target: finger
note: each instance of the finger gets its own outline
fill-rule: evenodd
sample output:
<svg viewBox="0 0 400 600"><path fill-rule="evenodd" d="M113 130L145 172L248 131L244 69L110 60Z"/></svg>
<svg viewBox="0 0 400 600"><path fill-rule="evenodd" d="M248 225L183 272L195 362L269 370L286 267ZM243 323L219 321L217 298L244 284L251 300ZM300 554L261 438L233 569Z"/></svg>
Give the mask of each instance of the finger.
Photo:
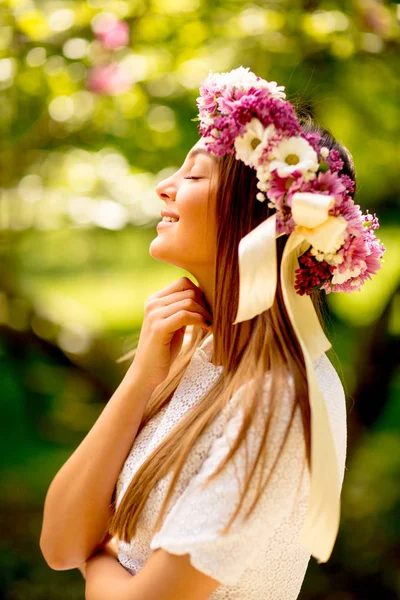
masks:
<svg viewBox="0 0 400 600"><path fill-rule="evenodd" d="M156 298L161 298L167 296L172 293L182 291L189 289L200 290L201 293L200 288L193 283L188 277L183 277L173 282L161 290L158 291L151 295L151 297Z"/></svg>
<svg viewBox="0 0 400 600"><path fill-rule="evenodd" d="M192 298L185 298L181 300L167 305L154 311L156 315L164 319L182 310L196 314L197 313L203 316L205 321L212 321L212 316L205 308L205 307L197 302Z"/></svg>
<svg viewBox="0 0 400 600"><path fill-rule="evenodd" d="M176 312L163 320L163 324L164 324L168 331L174 332L183 327L191 324L203 327L209 328L203 315L198 313L190 312L185 310L181 310Z"/></svg>
<svg viewBox="0 0 400 600"><path fill-rule="evenodd" d="M181 292L177 292L173 293L166 297L157 300L157 305L163 307L178 303L185 300L193 300L201 307L205 310L209 318L211 321L213 317L207 306L201 293L200 290L195 291L191 289Z"/></svg>

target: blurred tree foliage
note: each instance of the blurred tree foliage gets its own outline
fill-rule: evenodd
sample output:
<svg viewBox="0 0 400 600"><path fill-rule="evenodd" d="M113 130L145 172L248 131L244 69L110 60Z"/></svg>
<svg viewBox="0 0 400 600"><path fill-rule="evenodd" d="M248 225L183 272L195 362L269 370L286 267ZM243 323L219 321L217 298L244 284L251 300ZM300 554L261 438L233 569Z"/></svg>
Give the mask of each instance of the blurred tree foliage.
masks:
<svg viewBox="0 0 400 600"><path fill-rule="evenodd" d="M180 166L188 150L199 139L194 119L199 86L209 70L224 71L243 65L266 79L285 84L288 98L310 112L348 148L354 158L358 176L358 203L378 215L381 225L379 236L387 248L383 269L355 295L329 295L331 338L348 396L349 440L347 470L343 492L341 529L331 560L325 565L310 564L300 597L306 600L394 599L400 597L398 562L400 547L400 499L399 486L400 412L399 333L400 329L399 282L400 277L398 148L400 116L398 71L400 4L375 0L273 0L246 2L239 0L0 0L0 342L2 404L0 480L3 488L0 515L4 535L0 547L0 593L6 600L84 598L83 583L79 571L52 572L43 561L38 544L44 496L51 479L87 433L127 368L114 361L134 344L140 329L146 297L184 273L171 265L156 263L147 252L162 205L153 187Z"/></svg>

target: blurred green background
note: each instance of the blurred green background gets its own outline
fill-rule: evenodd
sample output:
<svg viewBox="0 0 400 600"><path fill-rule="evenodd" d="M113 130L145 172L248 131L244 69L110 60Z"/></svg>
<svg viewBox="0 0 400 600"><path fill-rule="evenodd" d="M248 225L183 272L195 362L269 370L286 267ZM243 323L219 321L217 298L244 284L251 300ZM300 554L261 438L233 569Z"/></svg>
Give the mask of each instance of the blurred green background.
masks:
<svg viewBox="0 0 400 600"><path fill-rule="evenodd" d="M162 206L154 185L179 168L198 135L195 118L198 87L209 71L226 71L243 65L262 77L284 84L289 98L311 111L353 154L358 175L358 204L378 216L381 226L376 236L387 246L383 268L359 293L328 295L329 331L348 398L348 458L342 498L342 520L332 559L320 566L312 559L299 597L303 600L399 599L400 595L400 372L398 363L400 322L399 165L399 32L400 4L375 0L357 1L276 0L247 2L240 0L73 0L0 0L0 383L1 395L0 596L8 600L84 599L84 582L78 570L55 572L47 566L38 547L45 493L53 477L87 433L125 373L127 364L115 360L134 345L141 328L144 304L150 294L188 273L151 258L148 250Z"/></svg>

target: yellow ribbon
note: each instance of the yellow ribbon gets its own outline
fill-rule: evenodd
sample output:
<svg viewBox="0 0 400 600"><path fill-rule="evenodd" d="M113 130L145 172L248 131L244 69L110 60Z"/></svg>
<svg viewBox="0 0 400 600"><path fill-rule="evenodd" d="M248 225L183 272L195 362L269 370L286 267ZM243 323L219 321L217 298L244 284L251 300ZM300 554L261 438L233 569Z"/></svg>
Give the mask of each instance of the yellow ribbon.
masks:
<svg viewBox="0 0 400 600"><path fill-rule="evenodd" d="M325 252L333 249L341 243L343 228L342 217L329 216L328 211L333 205L333 197L320 194L294 194L292 201L292 213L296 226L286 242L281 262L280 273L284 301L292 325L302 349L306 368L311 412L311 462L310 493L306 517L299 535L300 541L320 563L328 561L337 537L340 519L340 493L337 457L325 402L317 381L312 362L332 346L323 331L309 295L299 295L295 290L295 270L299 268L298 259L317 239L318 249ZM270 308L274 302L277 280L276 236L276 212L240 240L238 251L239 255L239 301L237 315L233 324L248 320Z"/></svg>
<svg viewBox="0 0 400 600"><path fill-rule="evenodd" d="M344 241L341 235L347 227L347 220L341 216L336 217L328 215L328 210L334 206L334 198L326 195L314 193L302 193L298 192L293 195L291 209L293 218L296 224L295 231L301 235L316 249L324 253L329 253L334 252Z"/></svg>

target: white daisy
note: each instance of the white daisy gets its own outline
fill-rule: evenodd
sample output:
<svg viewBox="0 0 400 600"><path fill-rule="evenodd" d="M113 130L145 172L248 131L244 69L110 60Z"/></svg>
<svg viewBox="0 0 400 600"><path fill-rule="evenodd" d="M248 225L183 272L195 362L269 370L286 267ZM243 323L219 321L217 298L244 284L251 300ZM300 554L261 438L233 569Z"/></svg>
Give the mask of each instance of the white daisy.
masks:
<svg viewBox="0 0 400 600"><path fill-rule="evenodd" d="M254 118L247 124L242 136L236 137L234 144L236 152L236 158L243 161L247 165L256 168L258 167L258 161L271 136L273 136L276 131L274 125L269 125L266 129L258 119Z"/></svg>
<svg viewBox="0 0 400 600"><path fill-rule="evenodd" d="M280 177L288 177L295 171L299 171L304 174L308 174L312 177L319 167L318 157L316 153L309 143L303 137L293 137L283 140L272 150L272 159L269 165L269 171L276 169Z"/></svg>

